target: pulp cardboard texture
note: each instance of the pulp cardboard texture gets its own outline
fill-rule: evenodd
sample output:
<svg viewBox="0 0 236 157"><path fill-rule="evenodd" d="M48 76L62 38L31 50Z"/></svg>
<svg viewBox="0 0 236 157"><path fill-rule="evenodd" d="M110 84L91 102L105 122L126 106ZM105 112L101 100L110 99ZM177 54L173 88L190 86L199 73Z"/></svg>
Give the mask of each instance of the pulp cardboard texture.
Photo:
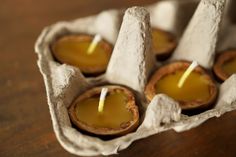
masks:
<svg viewBox="0 0 236 157"><path fill-rule="evenodd" d="M229 24L227 27L221 27L222 18L228 19L226 13L223 17L225 0L203 0L199 2L195 0L190 1L186 0L179 1L167 0L146 7L146 9L141 7L134 7L126 9L122 23L122 10L110 10L101 12L100 14L67 22L59 22L44 29L38 39L35 46L35 50L38 55L38 65L45 82L48 103L54 131L59 142L66 150L74 154L83 156L104 155L116 154L117 152L126 148L134 141L140 139L168 130L173 129L179 132L187 130L197 126L208 119L214 117L218 117L225 113L236 109L236 73L219 86L219 96L213 108L196 115L188 116L181 114L181 110L177 102L163 94L157 94L149 104L145 103L144 99L143 91L151 72L155 69L157 65L154 61L151 46L151 25L157 27L170 31L176 34L180 41L175 53L171 59L196 60L204 67L211 68L216 47L224 49L232 45L231 39L236 38L230 34L235 32L235 26ZM109 140L103 140L97 137L90 136L82 133L72 126L71 122L68 115L68 108L74 99L87 89L101 84L106 82L124 85L136 91L140 103L139 109L143 108L145 112L141 112L141 121L139 126L136 131L120 137ZM69 65L57 63L54 59L50 50L50 44L60 36L69 33L76 33L99 34L106 40L114 45L114 50L106 73L100 76L92 78L85 78L78 68ZM220 39L221 43L217 45L219 31L228 27L227 34ZM187 27L188 20L190 22ZM193 13L193 18L190 20Z"/></svg>

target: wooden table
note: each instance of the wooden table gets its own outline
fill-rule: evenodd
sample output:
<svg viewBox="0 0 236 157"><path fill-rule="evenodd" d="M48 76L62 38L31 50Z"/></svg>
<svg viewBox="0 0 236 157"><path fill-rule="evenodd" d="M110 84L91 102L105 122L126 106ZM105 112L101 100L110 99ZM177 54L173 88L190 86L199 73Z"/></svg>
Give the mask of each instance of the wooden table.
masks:
<svg viewBox="0 0 236 157"><path fill-rule="evenodd" d="M97 13L105 9L126 7L134 5L140 5L149 4L157 0L141 0L137 1L117 0L101 0L96 4L97 0L78 0L62 1L57 4L58 0L42 0L38 1L32 0L2 0L0 7L0 58L1 62L0 71L0 145L0 157L27 157L31 156L36 157L65 157L74 156L64 150L57 141L52 128L45 92L43 80L36 63L37 57L34 51L34 43L41 30L46 26L61 20L69 20L88 15ZM135 142L127 149L121 152L116 156L129 157L152 157L156 156L161 157L167 156L204 157L216 156L217 157L236 157L236 111L225 114L222 117L209 120L197 128L181 133L177 133L173 131L169 131L141 140Z"/></svg>

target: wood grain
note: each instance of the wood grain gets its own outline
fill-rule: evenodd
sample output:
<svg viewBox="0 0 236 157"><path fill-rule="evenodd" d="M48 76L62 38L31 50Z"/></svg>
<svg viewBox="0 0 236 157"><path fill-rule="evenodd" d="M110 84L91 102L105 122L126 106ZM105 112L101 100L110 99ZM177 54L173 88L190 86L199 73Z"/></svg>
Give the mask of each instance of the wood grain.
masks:
<svg viewBox="0 0 236 157"><path fill-rule="evenodd" d="M46 99L44 84L36 63L37 57L33 49L35 41L43 28L46 26L61 20L69 20L97 13L105 9L126 7L136 5L150 4L156 0L141 0L135 1L119 0L100 0L98 4L96 0L69 0L71 1L43 0L38 1L32 0L1 0L0 11L0 59L1 63L0 70L0 144L0 157L27 157L31 156L36 157L66 157L75 156L65 151L56 140L52 127ZM135 142L127 149L114 156L129 157L127 156L144 157L156 157L174 156L189 157L207 157L211 156L222 157L232 157L236 156L236 111L224 115L220 118L215 118L208 121L199 127L182 133L177 133L173 131L169 131Z"/></svg>

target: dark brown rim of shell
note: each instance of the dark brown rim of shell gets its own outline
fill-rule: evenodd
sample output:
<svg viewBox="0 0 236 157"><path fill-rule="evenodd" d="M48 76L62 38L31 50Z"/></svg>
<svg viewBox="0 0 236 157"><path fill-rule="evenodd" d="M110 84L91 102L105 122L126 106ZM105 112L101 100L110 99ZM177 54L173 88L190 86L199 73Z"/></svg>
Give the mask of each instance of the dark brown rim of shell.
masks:
<svg viewBox="0 0 236 157"><path fill-rule="evenodd" d="M158 31L163 32L167 37L168 35L168 40L170 41L169 46L164 49L163 49L159 51L157 51L153 46L153 51L156 56L157 60L164 60L171 56L171 55L176 47L177 45L177 40L174 34L171 33L166 31L159 28L155 28L157 27L153 28L152 27L152 31Z"/></svg>
<svg viewBox="0 0 236 157"><path fill-rule="evenodd" d="M187 69L191 63L187 61L176 61L163 66L157 70L151 78L147 85L146 84L145 93L146 99L149 101L151 101L156 94L155 90L155 86L158 81L165 76L175 72L175 71L183 69ZM184 110L203 109L205 109L209 107L215 100L217 96L218 92L218 90L216 84L210 76L202 67L199 66L195 68L194 71L199 73L205 77L209 82L209 88L210 96L208 100L206 101L201 101L197 100L191 101L179 101L181 109Z"/></svg>
<svg viewBox="0 0 236 157"><path fill-rule="evenodd" d="M55 52L55 44L60 41L63 41L71 39L76 39L78 41L87 41L92 42L92 41L94 38L94 36L86 34L69 34L60 37L53 42L50 47L51 49L52 54L56 59L58 61L61 63L65 63L59 58L58 58ZM101 66L95 66L93 67L79 67L82 73L90 75L91 74L99 74L105 72L107 67ZM104 39L102 39L99 43L99 45L101 45L105 51L106 52L107 52L110 57L111 55L113 50L113 46L108 42ZM72 65L72 66L76 66L77 67L76 65Z"/></svg>
<svg viewBox="0 0 236 157"><path fill-rule="evenodd" d="M80 129L93 134L100 135L109 135L118 136L126 134L136 129L139 124L139 113L138 108L135 102L135 98L132 92L129 90L127 88L115 85L108 85L106 86L102 86L93 88L89 90L88 90L81 95L77 97L75 101L73 102L69 108L69 115L73 123L74 124ZM75 110L77 104L81 101L87 98L91 97L95 95L99 95L103 87L107 87L108 89L108 93L112 93L120 91L124 92L127 96L127 105L126 103L127 110L128 110L132 113L133 119L120 127L120 128L117 129L113 128L95 127L87 124L79 120L76 115Z"/></svg>
<svg viewBox="0 0 236 157"><path fill-rule="evenodd" d="M219 56L216 57L216 59L215 63L213 67L213 71L214 73L217 77L218 78L223 81L224 81L230 77L230 75L225 72L222 68L223 64L224 64L229 61L235 58L236 58L236 49L231 49L233 50L227 50L220 53Z"/></svg>

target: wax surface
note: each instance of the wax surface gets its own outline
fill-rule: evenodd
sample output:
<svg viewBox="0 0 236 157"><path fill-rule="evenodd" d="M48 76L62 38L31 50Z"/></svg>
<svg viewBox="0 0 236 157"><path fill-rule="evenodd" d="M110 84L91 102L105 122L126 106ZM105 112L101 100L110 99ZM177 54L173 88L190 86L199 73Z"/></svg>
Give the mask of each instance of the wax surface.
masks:
<svg viewBox="0 0 236 157"><path fill-rule="evenodd" d="M180 88L177 86L178 82L185 71L179 70L172 74L168 75L167 75L157 82L156 87L156 93L163 93L168 95L176 100L181 101L204 100L203 101L208 99L210 97L209 88L209 81L202 75L194 71L192 72L186 80L182 87Z"/></svg>
<svg viewBox="0 0 236 157"><path fill-rule="evenodd" d="M75 38L69 38L71 39L63 40L59 40L59 41L55 43L54 52L55 57L60 61L71 65L77 66L83 70L84 67L94 67L98 66L102 67L106 67L109 61L110 55L110 54L106 52L106 51L102 46L101 44L98 44L92 54L88 54L87 51L91 43L92 42L86 41L75 40L77 39Z"/></svg>
<svg viewBox="0 0 236 157"><path fill-rule="evenodd" d="M232 75L232 74L236 73L236 57L232 59L223 64L222 67L223 71L225 71L228 75Z"/></svg>
<svg viewBox="0 0 236 157"><path fill-rule="evenodd" d="M118 93L112 93L106 96L104 107L104 110L102 114L100 113L99 115L98 110L99 96L86 99L86 100L79 102L79 103L76 108L76 114L79 120L88 124L95 127L116 128L114 129L120 128L121 124L124 123L128 122L133 119L132 118L132 114L126 107L127 102L127 98L125 94L121 92L120 93L116 92Z"/></svg>
<svg viewBox="0 0 236 157"><path fill-rule="evenodd" d="M167 51L169 46L170 46L171 41L169 36L164 32L153 29L152 31L153 45L154 50L158 51L162 51L167 49Z"/></svg>

